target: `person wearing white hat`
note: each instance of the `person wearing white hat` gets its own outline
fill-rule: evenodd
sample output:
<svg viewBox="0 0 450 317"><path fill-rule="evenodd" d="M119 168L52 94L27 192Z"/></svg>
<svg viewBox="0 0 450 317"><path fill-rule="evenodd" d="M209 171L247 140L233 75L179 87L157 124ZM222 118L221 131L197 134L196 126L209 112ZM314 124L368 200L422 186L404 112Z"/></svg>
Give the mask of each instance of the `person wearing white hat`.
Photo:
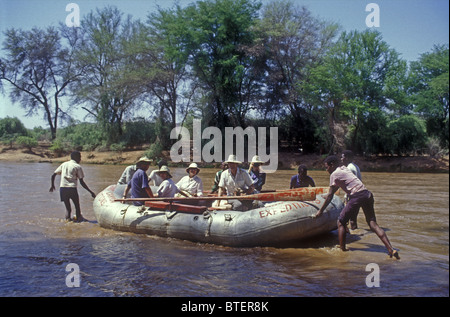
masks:
<svg viewBox="0 0 450 317"><path fill-rule="evenodd" d="M124 185L128 184L131 180L134 174L138 169L138 164L142 163L140 162L153 161L144 156L140 158L136 164L130 165L126 167L122 174L117 183L119 185Z"/></svg>
<svg viewBox="0 0 450 317"><path fill-rule="evenodd" d="M128 183L123 195L123 199L127 197L129 191L131 190L131 198L154 198L153 194L148 182L148 177L146 173L150 166L152 160L145 156L140 158L138 162L136 163L137 169L132 178ZM134 201L133 204L137 206L142 206L145 202L138 201Z"/></svg>
<svg viewBox="0 0 450 317"><path fill-rule="evenodd" d="M248 172L252 180L255 187L255 189L258 193L262 191L262 187L265 183L266 179L266 173L262 172L260 168L261 164L262 165L266 163L262 161L261 160L258 155L255 155L252 159L251 163L250 164Z"/></svg>
<svg viewBox="0 0 450 317"><path fill-rule="evenodd" d="M243 169L237 166L243 162L237 160L235 155L229 155L228 160L224 162L228 164L229 168L222 173L219 183L219 187L218 196L221 196L226 193L227 196L234 196L243 192L250 194L254 192L254 187L253 182L249 174ZM238 200L229 200L228 202L232 205L233 210L239 210L243 211L250 208L251 201L246 201L242 202Z"/></svg>
<svg viewBox="0 0 450 317"><path fill-rule="evenodd" d="M156 172L163 180L159 187L157 191L158 197L166 197L170 198L175 196L179 191L179 190L175 183L172 179L172 175L170 174L170 170L167 166L163 166Z"/></svg>
<svg viewBox="0 0 450 317"><path fill-rule="evenodd" d="M157 173L159 169L163 166L166 165L167 167L167 162L163 160L161 160L157 163L158 169L158 170L153 170L150 174L149 178L149 182L153 181L153 186L157 186L159 187L163 180Z"/></svg>
<svg viewBox="0 0 450 317"><path fill-rule="evenodd" d="M201 171L196 163L192 163L185 171L189 174L185 176L176 184L179 190L182 191L190 196L195 197L199 197L203 196L203 185L202 181L198 175L198 173Z"/></svg>

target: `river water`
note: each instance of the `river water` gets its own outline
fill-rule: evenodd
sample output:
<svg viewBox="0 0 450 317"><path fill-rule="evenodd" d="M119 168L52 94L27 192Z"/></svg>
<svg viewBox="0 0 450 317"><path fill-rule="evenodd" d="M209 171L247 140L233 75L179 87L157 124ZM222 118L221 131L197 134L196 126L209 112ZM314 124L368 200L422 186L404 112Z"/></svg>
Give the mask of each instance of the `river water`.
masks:
<svg viewBox="0 0 450 317"><path fill-rule="evenodd" d="M111 296L238 297L358 296L449 296L449 174L363 173L363 181L374 194L377 219L380 226L384 228L394 247L400 250L401 260L388 259L384 246L375 234L369 231L361 211L358 218L359 228L346 238L350 252L342 252L336 246L338 242L336 232L290 246L282 247L234 248L121 232L100 228L95 219L92 207L92 198L83 188L79 188L83 216L90 222L68 223L64 221L64 207L57 192L49 193L50 177L58 165L46 163L22 163L0 162L0 296ZM82 163L86 183L96 193L118 180L124 166L86 165ZM296 171L280 171L269 175L265 189L287 189L290 178ZM309 175L313 177L317 186L328 186L328 176L325 171L310 171ZM202 169L199 175L203 180L206 190L211 188L215 169ZM172 168L175 182L186 174L183 168ZM75 284L73 264L79 269L79 284ZM59 175L55 182L59 189Z"/></svg>

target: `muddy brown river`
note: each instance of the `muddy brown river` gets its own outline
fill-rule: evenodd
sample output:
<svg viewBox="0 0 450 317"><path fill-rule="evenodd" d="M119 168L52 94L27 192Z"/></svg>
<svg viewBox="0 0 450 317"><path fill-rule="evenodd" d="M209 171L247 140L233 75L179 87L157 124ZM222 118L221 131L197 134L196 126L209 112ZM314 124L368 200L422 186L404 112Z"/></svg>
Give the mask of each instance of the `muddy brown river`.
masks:
<svg viewBox="0 0 450 317"><path fill-rule="evenodd" d="M343 296L449 296L449 174L362 173L364 183L374 194L377 219L380 226L384 228L394 247L400 251L401 261L388 258L384 247L375 234L369 231L362 212L358 216L359 228L346 238L350 252L342 252L336 246L338 242L336 231L313 239L281 248L267 247L235 248L107 230L97 224L92 207L92 198L83 188L79 188L83 216L90 222L68 223L64 221L64 206L59 200L59 192L49 193L50 177L58 165L46 163L24 163L0 162L0 296L127 296L264 297ZM118 179L125 166L86 165L82 163L88 185L96 194ZM294 171L279 170L276 174L269 174L264 189L287 189ZM202 169L199 175L203 180L206 190L211 188L216 169ZM328 186L328 174L324 171L310 171L309 175L313 177L317 186ZM185 168L172 168L175 182L185 175ZM59 175L55 182L59 189Z"/></svg>

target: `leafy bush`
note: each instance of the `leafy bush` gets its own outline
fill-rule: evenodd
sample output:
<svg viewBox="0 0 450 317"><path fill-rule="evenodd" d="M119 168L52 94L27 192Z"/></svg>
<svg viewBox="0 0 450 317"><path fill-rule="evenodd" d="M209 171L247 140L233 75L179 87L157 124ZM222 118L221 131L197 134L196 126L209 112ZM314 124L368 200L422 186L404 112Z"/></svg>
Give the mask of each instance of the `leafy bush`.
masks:
<svg viewBox="0 0 450 317"><path fill-rule="evenodd" d="M49 149L51 151L54 153L56 157L60 157L63 156L71 151L71 147L69 143L66 141L60 138L56 138L52 143L52 144Z"/></svg>
<svg viewBox="0 0 450 317"><path fill-rule="evenodd" d="M29 135L34 138L38 141L47 141L51 140L51 133L49 129L45 129L39 126L40 127L36 127L29 131Z"/></svg>
<svg viewBox="0 0 450 317"><path fill-rule="evenodd" d="M97 124L87 123L80 123L82 124L73 125L69 126L58 131L58 138L63 139L66 143L70 144L73 149L78 149L86 151L93 150L104 143L103 134L99 128Z"/></svg>
<svg viewBox="0 0 450 317"><path fill-rule="evenodd" d="M155 161L162 156L163 147L161 143L159 142L154 142L145 153L146 156Z"/></svg>
<svg viewBox="0 0 450 317"><path fill-rule="evenodd" d="M5 117L7 118L0 119L0 138L8 137L9 136L13 135L22 136L20 135L25 136L28 134L27 130L23 124L18 118L14 117L15 118Z"/></svg>
<svg viewBox="0 0 450 317"><path fill-rule="evenodd" d="M418 151L422 151L426 147L427 137L425 122L419 118L415 116L411 115L405 115L388 123L388 128L391 133L393 142L392 146L393 150L398 154L414 154Z"/></svg>
<svg viewBox="0 0 450 317"><path fill-rule="evenodd" d="M31 152L32 148L32 147L36 147L38 144L37 140L34 138L26 136L18 136L16 139L16 143L22 146L27 147Z"/></svg>
<svg viewBox="0 0 450 317"><path fill-rule="evenodd" d="M121 143L115 143L110 145L109 149L112 151L121 152L125 150L126 146L127 145L123 142L119 142Z"/></svg>
<svg viewBox="0 0 450 317"><path fill-rule="evenodd" d="M146 121L142 119L137 121L127 122L124 124L123 135L120 137L121 143L125 144L130 147L139 145L152 143L155 142L155 124Z"/></svg>

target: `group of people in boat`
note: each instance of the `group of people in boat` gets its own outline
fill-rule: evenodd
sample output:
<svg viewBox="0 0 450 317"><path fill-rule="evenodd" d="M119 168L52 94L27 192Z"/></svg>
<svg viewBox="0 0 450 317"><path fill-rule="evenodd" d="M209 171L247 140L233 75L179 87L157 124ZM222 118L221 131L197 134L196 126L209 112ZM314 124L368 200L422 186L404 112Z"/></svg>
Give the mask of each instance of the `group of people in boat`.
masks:
<svg viewBox="0 0 450 317"><path fill-rule="evenodd" d="M330 175L330 188L324 203L314 217L320 217L331 202L334 195L340 187L345 193L346 203L338 219L338 237L341 250L346 250L346 241L347 225L350 221L351 229L357 228L356 218L360 208L362 208L368 225L372 231L376 233L387 249L389 256L399 259L399 253L392 246L384 230L377 224L375 215L373 194L362 183L360 170L352 161L354 154L350 151L344 151L340 158L334 155L327 157L324 162L326 170ZM131 190L131 198L154 198L149 182L153 182L153 186L158 186L156 197L174 197L178 195L200 197L204 196L202 179L198 176L200 169L195 162L186 169L187 175L176 184L173 180L166 162L162 162L158 164L159 169L154 171L148 177L147 172L153 160L143 157L134 165L128 166L125 170L117 183L126 185L123 197L127 197ZM261 191L266 179L266 174L259 168L264 162L260 160L258 156L253 157L248 172L239 166L242 162L238 161L235 155L230 155L227 161L223 162L222 169L216 174L214 186L212 192L219 195L235 196L241 193L249 194ZM66 208L66 219L71 221L71 208L70 199L74 203L76 211L75 221L83 221L77 189L77 181L95 198L95 193L91 191L84 181L84 173L80 165L81 153L75 150L71 155L71 160L60 165L52 174L50 192L55 190L54 182L56 175L61 175L60 190L60 198ZM300 165L298 169L298 174L291 177L290 188L315 186L314 180L308 176L306 166ZM237 199L227 200L232 209L244 211L250 208L248 202ZM143 204L138 200L133 202L137 205Z"/></svg>
<svg viewBox="0 0 450 317"><path fill-rule="evenodd" d="M129 192L131 198L146 198L161 197L165 198L180 197L204 197L203 183L199 175L200 169L196 163L191 163L186 169L187 176L182 177L176 184L173 180L166 162L162 161L158 162L158 170L153 170L148 177L147 172L150 167L152 160L144 156L140 158L136 164L126 167L117 184L127 185L123 194L123 198L129 197ZM221 170L216 173L213 187L210 194L224 195L229 196L238 196L241 194L251 194L260 192L266 180L266 175L259 167L264 164L257 155L253 157L248 171L238 166L243 163L238 161L235 155L230 155L227 160L223 162ZM251 206L236 199L230 199L228 202L233 210L248 210ZM151 189L151 185L159 187L154 195ZM132 201L136 205L143 205L143 201ZM186 203L199 204L198 200Z"/></svg>

